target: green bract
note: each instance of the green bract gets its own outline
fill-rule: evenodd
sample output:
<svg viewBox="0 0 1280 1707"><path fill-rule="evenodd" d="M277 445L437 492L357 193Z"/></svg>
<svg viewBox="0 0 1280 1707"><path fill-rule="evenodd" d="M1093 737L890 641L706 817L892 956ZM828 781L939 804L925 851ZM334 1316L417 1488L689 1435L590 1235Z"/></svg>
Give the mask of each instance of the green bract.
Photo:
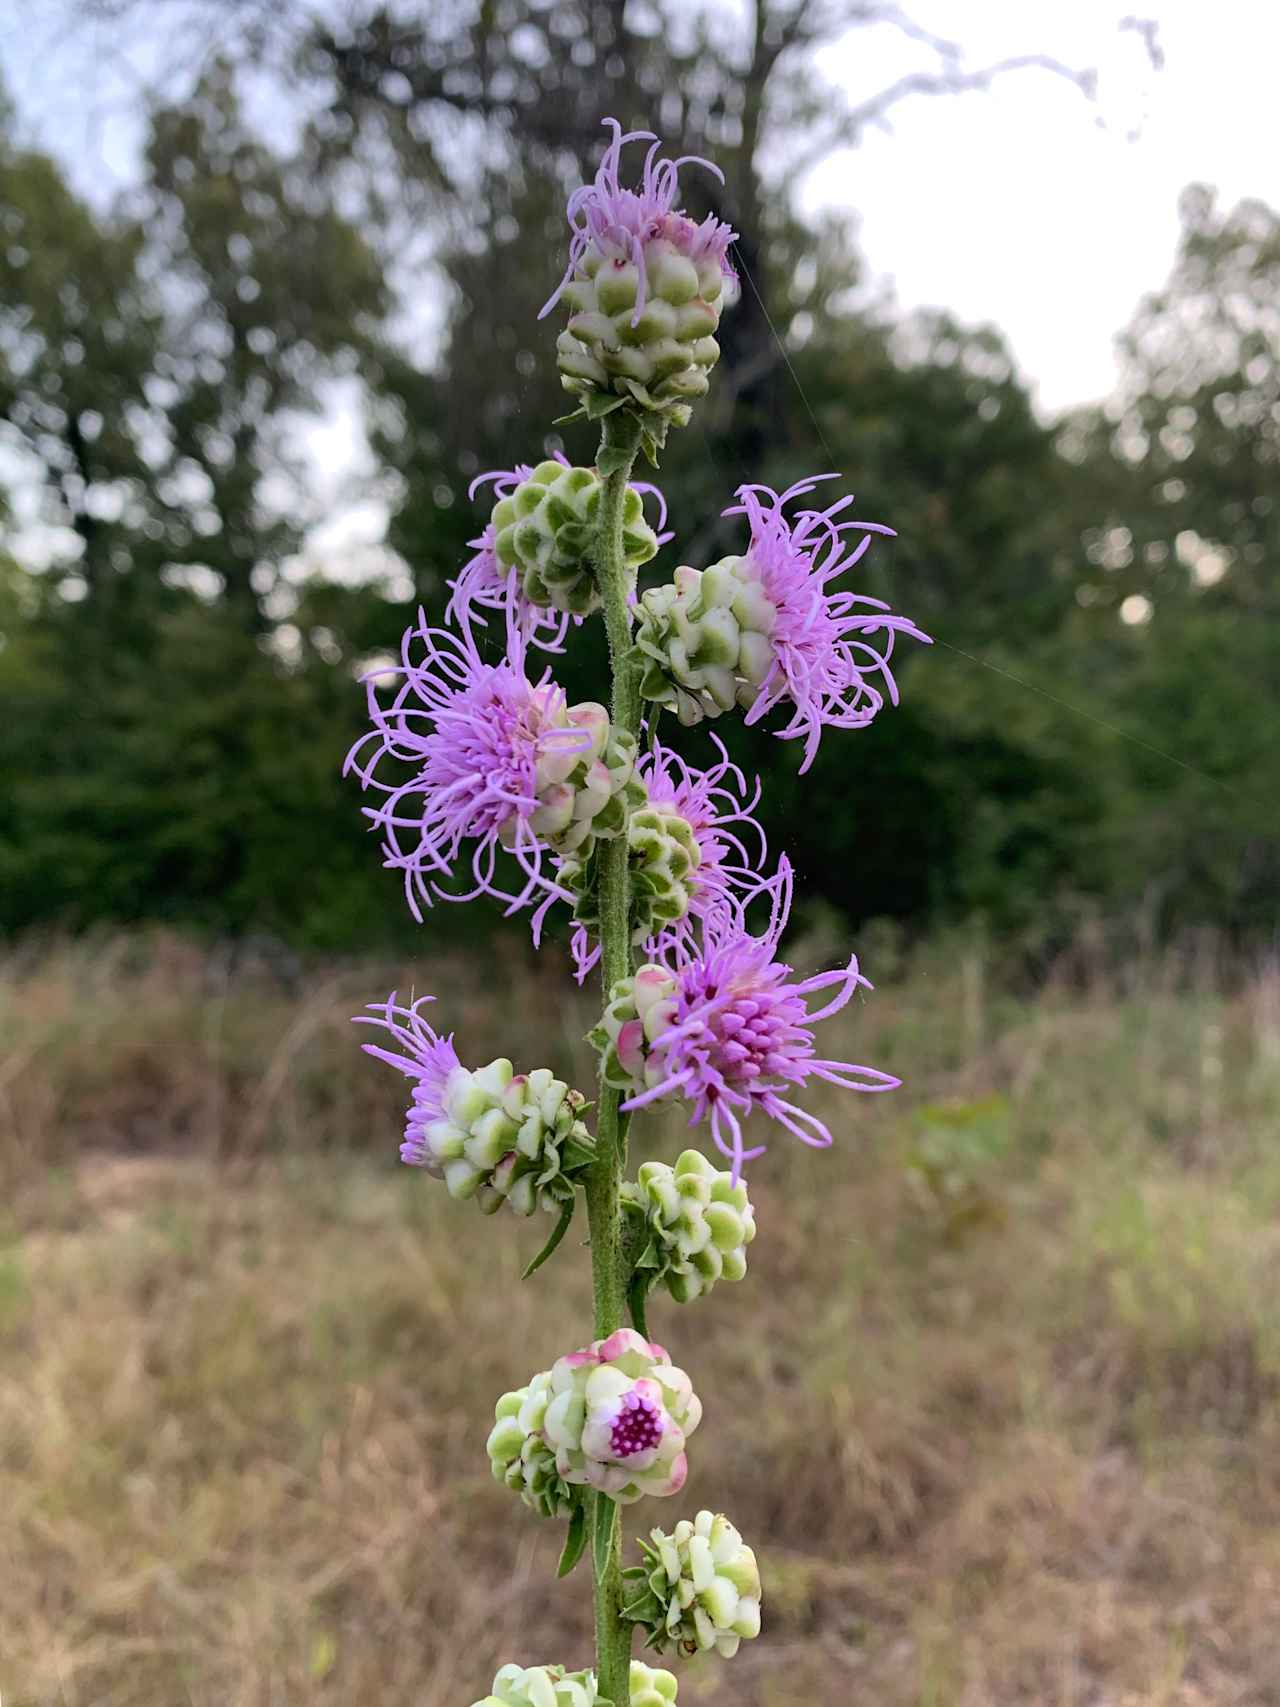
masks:
<svg viewBox="0 0 1280 1707"><path fill-rule="evenodd" d="M645 787L634 775L638 746L634 734L613 728L604 706L587 701L567 709L564 725L585 731L590 738L585 748L546 748L536 760L535 789L539 805L527 818L528 827L539 840L562 854L588 855L595 838L610 839L625 831L630 809L645 799ZM521 819L514 813L500 836L505 846L517 846Z"/></svg>
<svg viewBox="0 0 1280 1707"><path fill-rule="evenodd" d="M677 1699L677 1679L671 1672L658 1668L653 1668L633 1659L630 1665L630 1695L631 1707L669 1707Z"/></svg>
<svg viewBox="0 0 1280 1707"><path fill-rule="evenodd" d="M554 1452L541 1433L552 1391L549 1371L535 1375L526 1387L502 1395L495 1408L496 1421L486 1444L494 1477L519 1494L525 1503L542 1515L552 1517L570 1510L576 1493L558 1474Z"/></svg>
<svg viewBox="0 0 1280 1707"><path fill-rule="evenodd" d="M595 469L567 466L552 459L536 465L529 477L495 505L492 515L495 554L501 565L519 571L523 595L533 604L583 616L600 607L592 556L598 523L603 485ZM641 493L629 486L624 497L622 550L633 589L636 569L655 555L658 539L644 519Z"/></svg>
<svg viewBox="0 0 1280 1707"><path fill-rule="evenodd" d="M629 1592L623 1615L649 1631L648 1644L660 1651L675 1644L688 1653L713 1649L726 1658L735 1654L741 1640L756 1637L760 1628L761 1584L754 1554L728 1519L704 1510L692 1521L682 1520L671 1535L654 1528L649 1543L640 1543L645 1564L623 1573Z"/></svg>
<svg viewBox="0 0 1280 1707"><path fill-rule="evenodd" d="M651 964L640 967L632 977L620 980L610 989L610 998L600 1021L588 1035L588 1041L600 1052L602 1080L607 1086L630 1093L657 1086L665 1075L661 1064L653 1060L651 1046L669 1026L676 1009L677 978L661 965Z"/></svg>
<svg viewBox="0 0 1280 1707"><path fill-rule="evenodd" d="M711 1289L718 1279L741 1280L746 1272L746 1246L755 1236L755 1220L744 1182L734 1183L730 1171L720 1171L696 1150L682 1152L674 1167L652 1160L641 1165L636 1181L623 1184L622 1201L631 1239L640 1252L635 1266L665 1285L676 1302L689 1302Z"/></svg>
<svg viewBox="0 0 1280 1707"><path fill-rule="evenodd" d="M460 1066L450 1073L441 1096L442 1116L424 1128L424 1150L427 1169L444 1179L451 1195L460 1200L474 1197L486 1213L494 1213L505 1202L519 1215L530 1216L537 1208L558 1212L572 1201L580 1175L594 1158L596 1143L579 1116L586 1105L584 1097L543 1067L525 1075L515 1075L511 1061L501 1058L474 1072Z"/></svg>
<svg viewBox="0 0 1280 1707"><path fill-rule="evenodd" d="M472 1707L611 1707L598 1697L594 1671L586 1670L569 1673L561 1666L539 1666L526 1669L514 1664L502 1667L495 1677L492 1693Z"/></svg>
<svg viewBox="0 0 1280 1707"><path fill-rule="evenodd" d="M686 726L718 716L737 705L750 708L774 660L770 638L776 619L775 607L763 591L758 571L747 557L727 556L703 571L685 566L677 569L671 582L648 590L641 599L635 645L642 671L641 696L673 710Z"/></svg>
<svg viewBox="0 0 1280 1707"><path fill-rule="evenodd" d="M580 396L588 414L598 414L625 402L640 409L659 444L669 425L687 425L693 401L707 393L710 371L721 355L715 336L723 303L724 274L719 259L708 255L695 262L662 236L645 243L643 253L647 287L644 309L634 320L641 275L635 264L589 245L561 298L571 310L568 327L557 339L557 361L565 389Z"/></svg>
<svg viewBox="0 0 1280 1707"><path fill-rule="evenodd" d="M656 931L685 917L689 910L691 886L702 857L693 828L685 818L670 807L647 801L632 808L628 822L633 940L640 944ZM556 879L575 896L575 918L591 927L599 925L596 861L571 856L563 862Z"/></svg>

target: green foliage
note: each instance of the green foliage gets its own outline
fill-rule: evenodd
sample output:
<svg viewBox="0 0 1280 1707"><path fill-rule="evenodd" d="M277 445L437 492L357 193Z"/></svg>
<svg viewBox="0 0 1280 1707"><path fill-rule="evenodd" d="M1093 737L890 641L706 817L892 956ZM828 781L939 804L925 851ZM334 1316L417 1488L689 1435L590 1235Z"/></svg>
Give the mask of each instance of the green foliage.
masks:
<svg viewBox="0 0 1280 1707"><path fill-rule="evenodd" d="M960 1246L981 1229L1003 1226L1007 1212L1002 1173L1012 1148L1011 1125L1012 1110L1006 1097L995 1092L971 1102L956 1101L924 1105L915 1112L916 1133L906 1155L906 1174L922 1210L948 1245Z"/></svg>
<svg viewBox="0 0 1280 1707"><path fill-rule="evenodd" d="M598 115L628 88L693 90L699 63L731 51L688 30L639 37L624 20L617 56L584 63L531 7L526 21L548 48L545 62L522 61L486 12L401 38L372 15L345 40L317 35L302 58L308 88L327 90L296 152L269 145L246 124L229 65L211 63L190 95L152 113L143 185L107 212L79 200L50 158L0 138L0 426L41 468L45 519L73 543L37 578L0 556L0 926L158 917L336 947L405 930L397 880L372 868L355 797L336 772L363 718L360 661L395 647L409 611L381 586L298 578L297 553L317 510L287 449L290 426L344 376L364 385L370 435L392 503L389 536L429 617L438 614L490 506L465 494L478 471L534 462L561 443L528 430L561 411L542 306L564 249L563 190L599 149ZM788 57L781 72L741 67L741 110L732 126L696 99L680 106L683 148L715 155L728 182L689 172L691 209L730 217L741 231L742 301L722 322L724 357L685 456L660 476L677 536L657 563L705 565L742 545L741 524L720 517L745 469L778 488L824 467L844 470L862 514L898 530L859 564L853 584L919 620L937 644L898 649L903 704L802 780L795 746L720 720L735 759L764 776L764 827L791 848L808 892L848 920L981 918L1038 953L1053 950L1084 910L1143 911L1168 931L1209 919L1251 938L1273 928L1280 873L1280 626L1275 622L1280 394L1280 219L1256 201L1222 212L1206 189L1187 191L1183 244L1167 287L1144 301L1125 337L1126 379L1113 407L1042 424L998 334L926 314L900 324L857 294L863 266L846 224L805 225L783 200L761 212L757 161L766 85L815 125ZM426 241L448 289L442 340L427 364L387 333L398 285L416 293ZM449 64L475 66L493 153L469 162L437 118L467 109ZM571 700L586 696L604 639L595 622L556 671ZM594 431L576 422L561 429L569 458L589 461ZM480 914L441 909L430 932L478 930ZM407 93L388 100L388 54Z"/></svg>

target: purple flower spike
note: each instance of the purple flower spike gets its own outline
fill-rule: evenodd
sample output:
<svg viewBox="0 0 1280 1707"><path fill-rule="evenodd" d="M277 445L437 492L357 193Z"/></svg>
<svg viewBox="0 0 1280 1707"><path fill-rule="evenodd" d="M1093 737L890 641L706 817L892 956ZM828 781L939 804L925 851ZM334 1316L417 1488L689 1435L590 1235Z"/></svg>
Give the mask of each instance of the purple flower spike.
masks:
<svg viewBox="0 0 1280 1707"><path fill-rule="evenodd" d="M718 1149L731 1160L735 1183L745 1162L763 1153L764 1146L745 1147L742 1122L758 1110L815 1148L830 1146L833 1136L822 1120L788 1100L784 1093L816 1077L848 1090L876 1092L897 1088L899 1079L871 1068L816 1056L812 1027L844 1007L858 987L870 988L853 956L845 967L793 981L790 967L774 958L790 911L792 880L790 863L783 859L778 875L761 888L771 898L772 919L762 936L748 934L736 909L717 910L706 922L702 952L677 964L670 960L645 966L618 987L592 1040L604 1052L606 1079L632 1092L621 1106L628 1111L677 1095L691 1104L691 1125L707 1117ZM834 992L816 1012L810 1009L809 998L822 991Z"/></svg>
<svg viewBox="0 0 1280 1707"><path fill-rule="evenodd" d="M711 215L698 224L675 210L681 165L699 165L723 183L723 173L710 161L694 155L671 160L659 158L660 141L649 131L625 132L613 117L603 120L614 135L602 158L593 183L579 187L569 197L566 210L571 233L569 262L560 284L541 310L538 318L546 317L564 292L591 247L613 262L635 265L639 275L632 324L639 322L649 294L646 244L662 240L694 264L715 261L725 277L734 278L726 251L736 235L729 226ZM620 182L621 150L632 141L650 141L639 190L624 189Z"/></svg>
<svg viewBox="0 0 1280 1707"><path fill-rule="evenodd" d="M462 901L489 894L515 912L548 887L549 848L581 845L610 810L620 826L626 818L616 794L629 780L635 750L618 752L603 706L570 706L548 672L532 682L525 672L525 642L516 627L509 627L507 657L497 666L481 660L470 628L458 635L428 626L421 612L417 626L405 631L399 669L368 678L367 690L372 729L353 746L343 767L385 798L365 814L383 835L384 864L402 871L409 908L418 921L436 897ZM498 858L504 850L513 856L518 873L515 888L502 887ZM388 704L379 702L377 683L389 673L399 679ZM452 886L468 848L470 885L460 892Z"/></svg>

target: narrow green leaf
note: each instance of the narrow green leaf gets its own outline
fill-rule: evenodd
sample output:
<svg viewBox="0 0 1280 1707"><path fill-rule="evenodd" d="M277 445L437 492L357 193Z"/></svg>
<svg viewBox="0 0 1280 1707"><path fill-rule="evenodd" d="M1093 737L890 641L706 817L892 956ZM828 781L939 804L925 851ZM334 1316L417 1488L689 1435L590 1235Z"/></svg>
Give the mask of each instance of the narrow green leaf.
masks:
<svg viewBox="0 0 1280 1707"><path fill-rule="evenodd" d="M615 1531L618 1519L618 1510L614 1499L597 1491L594 1496L593 1548L594 1571L597 1581L602 1580L606 1573L611 1559Z"/></svg>
<svg viewBox="0 0 1280 1707"><path fill-rule="evenodd" d="M563 1578L573 1570L585 1550L587 1528L586 1523L586 1501L580 1496L573 1509L557 1570L558 1577Z"/></svg>
<svg viewBox="0 0 1280 1707"><path fill-rule="evenodd" d="M522 1279L528 1279L544 1264L555 1251L565 1236L571 1223L576 1205L576 1193L565 1206L555 1227L546 1243L523 1272Z"/></svg>
<svg viewBox="0 0 1280 1707"><path fill-rule="evenodd" d="M623 395L605 394L593 391L585 395L582 409L588 418L593 420L602 418L623 406L629 399Z"/></svg>
<svg viewBox="0 0 1280 1707"><path fill-rule="evenodd" d="M633 1276L628 1291L628 1304L633 1326L645 1339L649 1338L646 1320L645 1302L649 1288L650 1277L646 1272L638 1270Z"/></svg>

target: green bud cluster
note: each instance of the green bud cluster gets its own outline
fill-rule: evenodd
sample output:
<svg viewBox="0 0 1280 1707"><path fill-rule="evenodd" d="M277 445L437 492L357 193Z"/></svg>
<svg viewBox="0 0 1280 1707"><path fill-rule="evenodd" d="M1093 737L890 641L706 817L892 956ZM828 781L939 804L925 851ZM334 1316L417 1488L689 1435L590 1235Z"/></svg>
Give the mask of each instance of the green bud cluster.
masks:
<svg viewBox="0 0 1280 1707"><path fill-rule="evenodd" d="M586 1670L569 1673L561 1666L539 1666L526 1669L514 1664L502 1667L495 1677L492 1693L472 1707L611 1707L599 1698L594 1671Z"/></svg>
<svg viewBox="0 0 1280 1707"><path fill-rule="evenodd" d="M719 259L708 257L695 263L666 238L656 236L643 246L647 289L643 311L636 317L641 274L635 262L605 254L595 245L588 246L562 297L571 310L568 326L557 341L557 359L564 388L580 397L588 415L600 415L626 402L643 411L659 444L669 425L684 426L690 418L691 404L708 391L710 371L721 355L716 338L725 283Z"/></svg>
<svg viewBox="0 0 1280 1707"><path fill-rule="evenodd" d="M632 808L628 819L631 883L633 942L641 943L665 925L685 917L689 910L692 886L702 857L692 825L669 806L647 801ZM575 918L593 928L599 921L595 860L566 859L558 873L558 881L575 896Z"/></svg>
<svg viewBox="0 0 1280 1707"><path fill-rule="evenodd" d="M519 571L523 595L531 604L585 616L600 607L592 556L604 486L596 470L548 460L538 464L525 481L496 503L492 515L495 555L502 566ZM641 493L629 486L624 497L622 551L632 590L638 568L657 553L658 538L645 521Z"/></svg>
<svg viewBox="0 0 1280 1707"><path fill-rule="evenodd" d="M545 1441L542 1432L547 1407L554 1395L549 1372L540 1372L523 1388L502 1395L495 1408L495 1423L486 1445L494 1478L520 1496L523 1501L542 1516L553 1517L569 1511L577 1496L576 1491L558 1475L554 1450Z"/></svg>
<svg viewBox="0 0 1280 1707"><path fill-rule="evenodd" d="M587 1104L583 1095L542 1067L526 1075L515 1075L511 1061L501 1057L475 1072L459 1066L450 1074L441 1097L442 1117L426 1125L424 1137L425 1166L444 1181L453 1198L474 1198L486 1213L494 1213L506 1202L518 1215L529 1216L538 1208L560 1212L573 1198L580 1175L595 1157L595 1142L580 1117Z"/></svg>
<svg viewBox="0 0 1280 1707"><path fill-rule="evenodd" d="M647 591L641 598L634 650L642 671L641 696L673 710L685 726L723 714L736 704L750 708L774 660L770 637L776 621L776 609L764 592L758 571L748 557L729 556L701 571L688 567L677 568L672 581Z"/></svg>
<svg viewBox="0 0 1280 1707"><path fill-rule="evenodd" d="M649 1272L653 1283L663 1283L676 1303L689 1302L709 1291L718 1279L741 1280L747 1271L746 1247L755 1237L755 1219L744 1182L734 1183L730 1172L717 1170L707 1158L691 1148L680 1155L673 1167L654 1160L641 1164L636 1181L622 1184L621 1195L630 1241L640 1252L634 1266L642 1273Z"/></svg>
<svg viewBox="0 0 1280 1707"><path fill-rule="evenodd" d="M538 838L561 854L588 857L595 839L612 839L625 831L631 809L646 799L644 784L634 775L639 743L631 732L614 728L604 707L594 702L583 702L564 711L564 726L581 728L591 737L587 747L577 750L547 748L537 760L535 786L539 805L528 818L528 827ZM516 846L520 821L514 813L501 835L505 845Z"/></svg>
<svg viewBox="0 0 1280 1707"><path fill-rule="evenodd" d="M688 1654L713 1649L727 1659L735 1654L741 1641L759 1635L762 1587L754 1554L728 1519L704 1510L692 1521L682 1520L670 1535L655 1527L648 1543L640 1543L645 1563L623 1573L628 1595L623 1616L649 1631L647 1644L661 1652L673 1644Z"/></svg>

